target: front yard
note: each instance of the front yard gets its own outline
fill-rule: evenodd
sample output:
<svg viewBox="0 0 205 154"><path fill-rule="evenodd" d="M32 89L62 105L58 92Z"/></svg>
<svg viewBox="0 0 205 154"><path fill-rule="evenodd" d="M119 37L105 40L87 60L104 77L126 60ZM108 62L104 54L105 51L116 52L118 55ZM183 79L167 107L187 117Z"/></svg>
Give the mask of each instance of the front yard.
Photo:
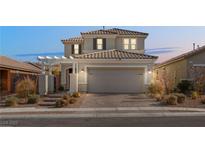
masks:
<svg viewBox="0 0 205 154"><path fill-rule="evenodd" d="M178 103L174 105L170 105L165 103L160 100L157 101L157 99L152 97L150 97L144 94L97 94L85 93L81 93L80 96L73 96L68 94L64 92L60 92L62 93L50 94L47 96L40 97L40 99L35 103L29 104L22 100L18 102L18 104L14 106L6 106L5 104L5 100L3 100L0 107L3 108L13 107L18 108L24 107L47 108L99 108L120 107L171 107L176 107L197 108L205 108L205 104L202 104L200 100L205 99L205 96L201 96L200 98L195 99L189 98L191 97L186 97L186 100L182 103Z"/></svg>

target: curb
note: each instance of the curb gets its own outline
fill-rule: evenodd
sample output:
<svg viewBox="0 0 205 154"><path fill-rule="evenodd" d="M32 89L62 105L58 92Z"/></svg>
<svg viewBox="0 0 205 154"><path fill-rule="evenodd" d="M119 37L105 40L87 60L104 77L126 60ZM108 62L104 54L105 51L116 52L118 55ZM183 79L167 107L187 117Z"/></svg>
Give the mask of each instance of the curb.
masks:
<svg viewBox="0 0 205 154"><path fill-rule="evenodd" d="M41 113L34 115L35 114L30 114L12 115L1 115L0 118L3 119L20 119L37 118L115 118L132 117L137 117L135 118L144 117L151 117L149 118L156 117L182 117L205 116L205 113L199 112L189 112L173 113L169 112L155 113L132 113L134 112L128 113L108 113L104 112L106 113L78 113L60 114L39 114Z"/></svg>

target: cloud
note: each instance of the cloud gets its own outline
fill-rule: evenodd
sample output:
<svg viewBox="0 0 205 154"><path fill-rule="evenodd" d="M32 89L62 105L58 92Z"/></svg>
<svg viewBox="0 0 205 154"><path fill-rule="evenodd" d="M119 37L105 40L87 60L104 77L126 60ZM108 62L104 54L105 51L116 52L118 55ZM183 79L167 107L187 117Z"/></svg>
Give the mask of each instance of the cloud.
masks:
<svg viewBox="0 0 205 154"><path fill-rule="evenodd" d="M42 53L33 53L19 54L18 54L14 56L21 57L30 57L37 56L35 57L40 56L51 56L60 55L64 55L64 52L46 52Z"/></svg>
<svg viewBox="0 0 205 154"><path fill-rule="evenodd" d="M160 54L174 52L178 51L180 48L178 47L166 47L162 48L153 48L144 50L147 52L145 53L154 54Z"/></svg>

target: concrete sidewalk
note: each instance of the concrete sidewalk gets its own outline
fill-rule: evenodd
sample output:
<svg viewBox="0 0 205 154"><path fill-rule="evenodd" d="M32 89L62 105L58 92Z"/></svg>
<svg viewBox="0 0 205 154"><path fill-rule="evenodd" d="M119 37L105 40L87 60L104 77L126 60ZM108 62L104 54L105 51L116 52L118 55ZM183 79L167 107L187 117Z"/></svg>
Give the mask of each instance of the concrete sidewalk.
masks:
<svg viewBox="0 0 205 154"><path fill-rule="evenodd" d="M1 108L0 110L0 114L9 113L22 113L27 112L31 113L48 112L90 112L107 111L144 111L160 111L167 112L171 111L186 112L205 112L205 108L192 108L174 107L116 107L92 108L42 108L28 107L24 108L26 107L22 108Z"/></svg>
<svg viewBox="0 0 205 154"><path fill-rule="evenodd" d="M141 117L147 117L151 118L158 117L194 117L198 116L203 117L205 116L205 112L155 112L145 113L147 112L141 113L135 112L119 113L115 112L117 113L101 112L102 113L94 112L90 112L88 113L50 113L44 114L46 113L30 114L31 113L14 114L0 115L0 119L23 119L36 118L34 119L43 118L68 118L66 119L73 118L117 118L134 117L138 118Z"/></svg>
<svg viewBox="0 0 205 154"><path fill-rule="evenodd" d="M4 119L7 118L12 119L25 118L23 119L32 118L100 118L127 117L174 117L187 116L185 117L194 116L205 116L205 109L197 108L190 108L170 107L117 107L113 108L50 108L52 109L44 108L10 108L0 109L0 119Z"/></svg>

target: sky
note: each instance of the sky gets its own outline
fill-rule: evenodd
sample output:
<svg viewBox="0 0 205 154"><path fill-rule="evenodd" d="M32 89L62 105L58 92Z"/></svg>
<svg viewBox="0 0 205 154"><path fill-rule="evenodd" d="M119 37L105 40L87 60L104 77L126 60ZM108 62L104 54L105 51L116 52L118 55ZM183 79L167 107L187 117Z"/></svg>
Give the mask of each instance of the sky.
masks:
<svg viewBox="0 0 205 154"><path fill-rule="evenodd" d="M37 61L37 56L62 56L64 51L64 47L60 40L68 38L72 37L80 36L80 32L83 32L95 30L102 29L102 26L16 26L6 26L4 27L0 27L0 55L3 55L23 61ZM158 62L162 62L168 59L181 54L188 51L192 50L193 46L192 44L195 43L200 46L205 45L205 26L203 27L174 26L169 27L165 26L159 27L161 26L105 26L105 29L114 28L119 28L144 32L149 33L149 35L145 41L145 53L148 54L159 56Z"/></svg>

